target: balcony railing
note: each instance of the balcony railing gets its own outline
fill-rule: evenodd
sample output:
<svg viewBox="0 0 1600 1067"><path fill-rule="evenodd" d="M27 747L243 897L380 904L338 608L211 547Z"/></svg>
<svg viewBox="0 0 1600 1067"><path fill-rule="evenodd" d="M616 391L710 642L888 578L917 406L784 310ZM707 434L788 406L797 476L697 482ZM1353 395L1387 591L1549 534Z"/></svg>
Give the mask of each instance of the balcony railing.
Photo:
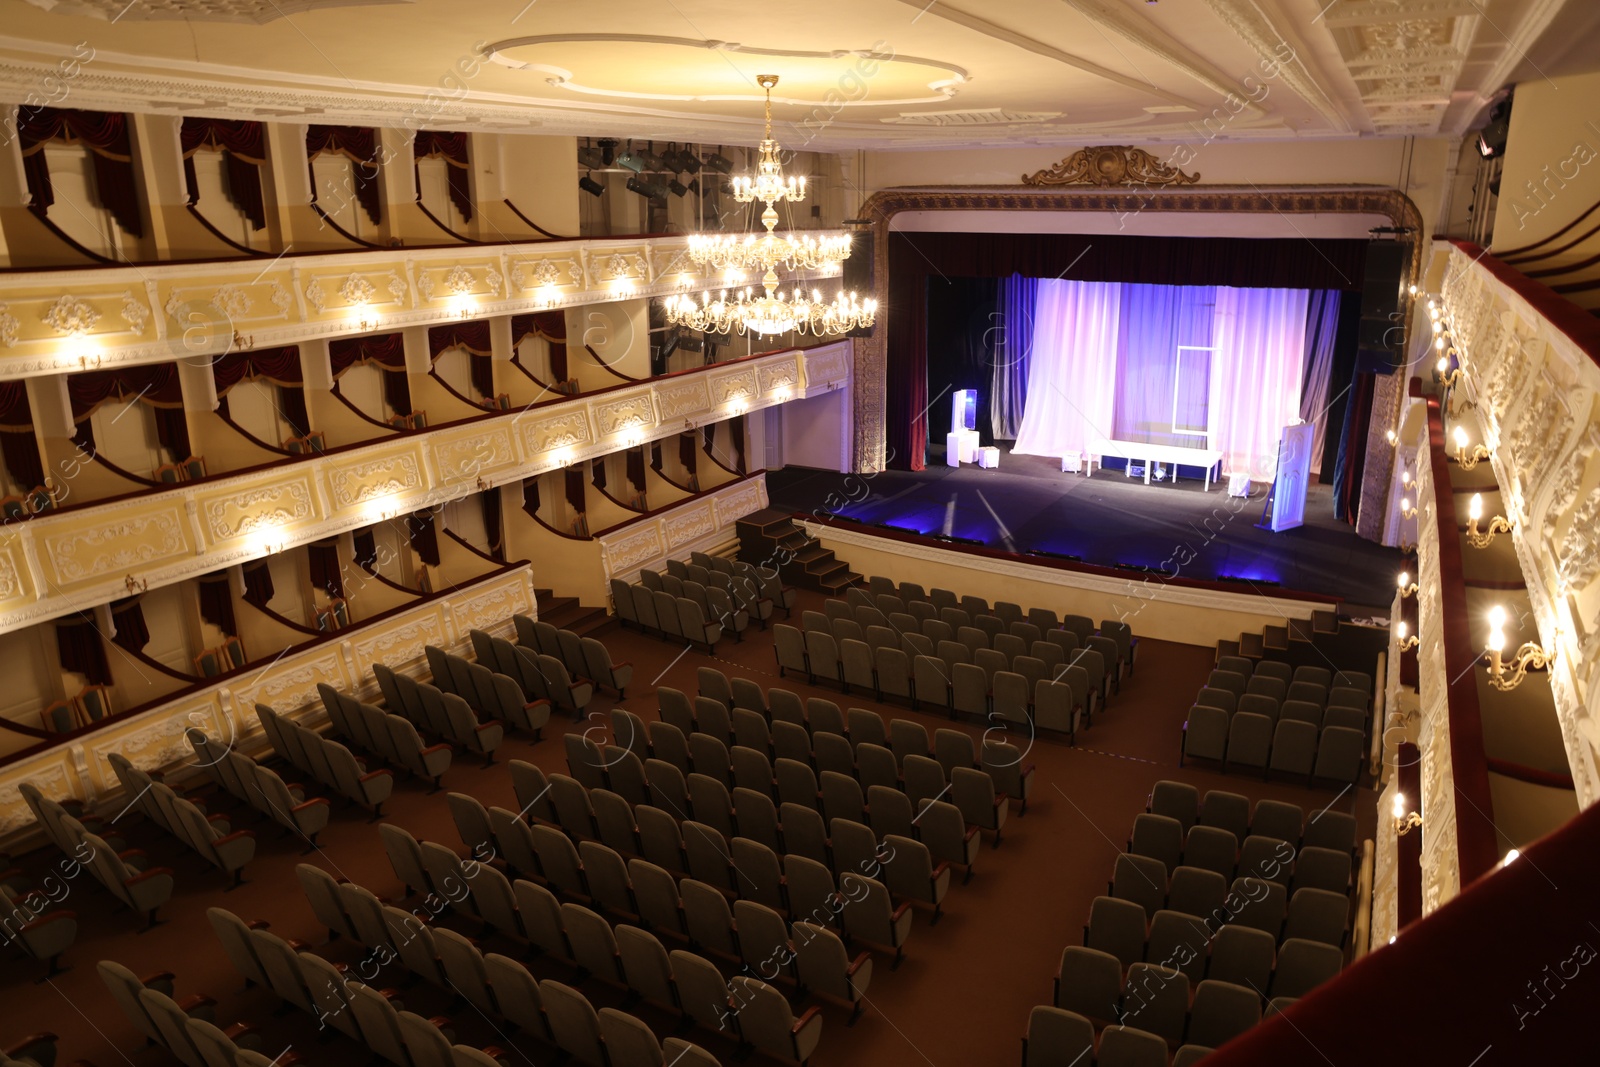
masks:
<svg viewBox="0 0 1600 1067"><path fill-rule="evenodd" d="M164 585L621 449L752 411L842 387L850 379L850 341L748 357L540 404L518 412L493 413L449 426L281 463L234 476L212 479L5 525L0 531L0 633L152 587Z"/></svg>
<svg viewBox="0 0 1600 1067"><path fill-rule="evenodd" d="M407 673L426 673L424 648L429 644L464 652L473 628L508 637L513 614L535 615L536 605L531 569L525 564L508 567L418 603L314 640L262 667L238 671L150 708L110 718L59 743L10 758L0 768L0 840L28 824L33 817L16 786L28 780L52 798L75 797L90 802L121 787L106 757L116 751L143 769L165 768L190 754L184 731L195 726L247 753L265 747L254 707L258 701L315 724L324 716L315 685L321 681L348 692L368 694L376 691L371 665L380 662Z"/></svg>
<svg viewBox="0 0 1600 1067"><path fill-rule="evenodd" d="M0 276L0 379L88 370L111 365L202 358L245 348L267 348L339 336L670 293L728 284L720 273L701 274L688 256L686 235L366 251L278 257L263 267L259 259L11 273ZM821 276L804 270L790 275L793 281Z"/></svg>

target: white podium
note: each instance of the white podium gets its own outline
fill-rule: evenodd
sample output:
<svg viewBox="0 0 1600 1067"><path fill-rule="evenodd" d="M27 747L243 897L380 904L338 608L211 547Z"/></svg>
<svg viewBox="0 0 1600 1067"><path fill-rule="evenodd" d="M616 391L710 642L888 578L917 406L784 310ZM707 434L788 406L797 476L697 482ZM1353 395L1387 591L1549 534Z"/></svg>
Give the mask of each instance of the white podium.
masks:
<svg viewBox="0 0 1600 1067"><path fill-rule="evenodd" d="M947 465L954 467L964 462L968 463L977 462L979 445L979 434L973 430L960 430L947 433L946 459Z"/></svg>

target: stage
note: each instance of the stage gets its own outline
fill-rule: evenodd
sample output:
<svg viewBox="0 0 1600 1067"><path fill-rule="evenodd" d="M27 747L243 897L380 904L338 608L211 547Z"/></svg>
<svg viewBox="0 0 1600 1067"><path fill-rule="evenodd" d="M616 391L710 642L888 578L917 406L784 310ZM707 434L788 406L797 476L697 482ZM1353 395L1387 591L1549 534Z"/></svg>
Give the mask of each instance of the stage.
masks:
<svg viewBox="0 0 1600 1067"><path fill-rule="evenodd" d="M923 472L887 471L872 475L847 475L793 467L767 473L768 491L772 506L799 512L829 513L869 523L881 523L930 534L945 534L1016 552L1035 550L1082 558L1082 562L1105 566L1124 564L1170 569L1173 558L1190 560L1181 570L1184 576L1209 580L1238 578L1242 584L1275 582L1282 588L1345 597L1345 614L1388 616L1397 574L1404 566L1399 551L1362 540L1349 525L1333 518L1330 486L1312 485L1307 495L1304 526L1277 534L1258 528L1267 490L1259 485L1249 500L1231 499L1218 485L1205 492L1199 479L1146 484L1118 469L1098 468L1092 477L1060 472L1058 460L1010 454L1003 443L999 469L945 466L942 449L929 448L928 467Z"/></svg>

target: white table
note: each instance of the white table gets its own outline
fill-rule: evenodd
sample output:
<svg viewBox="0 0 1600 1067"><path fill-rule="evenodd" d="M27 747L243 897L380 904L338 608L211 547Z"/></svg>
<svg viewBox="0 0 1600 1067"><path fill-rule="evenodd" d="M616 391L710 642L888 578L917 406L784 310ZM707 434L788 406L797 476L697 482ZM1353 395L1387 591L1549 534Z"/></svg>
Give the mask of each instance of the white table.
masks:
<svg viewBox="0 0 1600 1067"><path fill-rule="evenodd" d="M1152 466L1156 463L1170 464L1174 467L1172 479L1175 484L1177 477L1176 465L1182 464L1204 468L1205 491L1209 491L1213 469L1218 468L1222 458L1221 450L1109 440L1095 441L1090 451L1097 457L1109 456L1126 459L1129 463L1142 462L1145 468L1144 483L1150 484Z"/></svg>

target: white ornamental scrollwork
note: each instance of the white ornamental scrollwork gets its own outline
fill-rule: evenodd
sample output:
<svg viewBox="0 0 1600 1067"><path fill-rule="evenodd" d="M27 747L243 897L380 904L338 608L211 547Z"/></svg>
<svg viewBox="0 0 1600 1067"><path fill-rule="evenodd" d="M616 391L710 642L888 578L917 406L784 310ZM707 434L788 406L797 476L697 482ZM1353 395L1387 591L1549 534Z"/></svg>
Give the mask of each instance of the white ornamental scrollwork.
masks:
<svg viewBox="0 0 1600 1067"><path fill-rule="evenodd" d="M446 274L444 278L445 288L453 295L460 296L470 294L476 286L476 280L470 270L460 265L455 265Z"/></svg>
<svg viewBox="0 0 1600 1067"><path fill-rule="evenodd" d="M59 536L46 538L46 548L57 573L63 581L72 582L108 573L129 571L160 559L180 554L185 551L184 524L175 508L154 515L144 516L91 529L81 529Z"/></svg>
<svg viewBox="0 0 1600 1067"><path fill-rule="evenodd" d="M214 538L221 540L247 535L263 528L276 528L313 517L311 498L304 485L297 483L270 486L210 502L206 506L208 525ZM230 519L230 513L239 513L238 519Z"/></svg>
<svg viewBox="0 0 1600 1067"><path fill-rule="evenodd" d="M21 322L14 316L10 314L6 304L0 303L0 345L9 348L14 347L18 341Z"/></svg>
<svg viewBox="0 0 1600 1067"><path fill-rule="evenodd" d="M339 294L346 302L353 305L369 303L376 292L375 287L368 281L353 271L346 279L340 287Z"/></svg>
<svg viewBox="0 0 1600 1067"><path fill-rule="evenodd" d="M64 335L78 335L86 333L94 327L102 316L91 304L68 293L62 295L40 315L44 323Z"/></svg>
<svg viewBox="0 0 1600 1067"><path fill-rule="evenodd" d="M326 308L326 293L321 284L320 279L314 278L306 288L304 294L307 300L319 314L324 312Z"/></svg>
<svg viewBox="0 0 1600 1067"><path fill-rule="evenodd" d="M236 285L224 284L213 294L212 303L231 320L242 320L248 313L251 307L251 301L248 295Z"/></svg>
<svg viewBox="0 0 1600 1067"><path fill-rule="evenodd" d="M123 301L120 312L123 319L139 333L143 333L149 314L149 308L129 292L123 292L122 297Z"/></svg>
<svg viewBox="0 0 1600 1067"><path fill-rule="evenodd" d="M271 284L269 298L272 303L279 311L282 316L286 317L292 302L291 294L275 279Z"/></svg>

